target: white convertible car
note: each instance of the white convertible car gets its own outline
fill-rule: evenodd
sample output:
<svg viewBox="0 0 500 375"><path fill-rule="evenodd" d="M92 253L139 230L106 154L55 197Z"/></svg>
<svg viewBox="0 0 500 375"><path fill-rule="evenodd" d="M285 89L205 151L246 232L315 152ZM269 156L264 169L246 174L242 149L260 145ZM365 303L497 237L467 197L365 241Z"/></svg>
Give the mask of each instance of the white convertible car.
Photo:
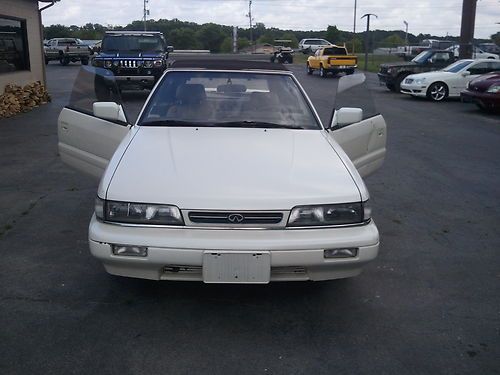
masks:
<svg viewBox="0 0 500 375"><path fill-rule="evenodd" d="M434 101L442 101L449 97L460 97L460 92L465 89L471 80L481 75L494 71L500 71L500 61L489 59L478 59L474 60L460 60L439 71L420 73L407 76L401 84L401 93L408 94L417 97L426 97Z"/></svg>
<svg viewBox="0 0 500 375"><path fill-rule="evenodd" d="M168 69L148 98L135 124L129 124L122 106L114 100L116 94L112 74L104 69L83 67L69 106L63 109L58 120L59 148L62 161L82 171L101 178L89 231L90 250L110 274L158 280L196 280L208 283L267 283L271 281L320 280L351 277L360 274L363 265L377 257L380 237L371 215L368 192L361 178L378 169L385 159L386 125L381 115L364 113L359 107L337 109L328 127L323 126L310 100L293 74L280 65L262 62L178 61ZM365 76L358 74L346 78L362 83Z"/></svg>

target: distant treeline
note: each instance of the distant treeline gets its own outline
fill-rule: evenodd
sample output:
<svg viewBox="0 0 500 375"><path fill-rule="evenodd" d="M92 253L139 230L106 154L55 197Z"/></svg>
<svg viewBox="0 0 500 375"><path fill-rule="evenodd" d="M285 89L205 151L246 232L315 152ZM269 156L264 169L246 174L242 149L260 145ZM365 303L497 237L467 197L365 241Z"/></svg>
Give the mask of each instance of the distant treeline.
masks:
<svg viewBox="0 0 500 375"><path fill-rule="evenodd" d="M209 23L200 25L192 22L181 21L177 19L161 19L147 21L147 29L162 32L167 39L168 43L178 49L207 49L213 52L230 52L232 48L232 26L226 26L213 23ZM252 29L252 38L258 44L268 43L273 45L275 39L287 39L292 40L292 46L297 47L299 40L306 38L323 38L337 44L345 43L349 46L353 45L358 52L363 51L365 32L355 33L340 30L335 26L329 26L325 31L306 31L284 30L276 28L268 28L262 23L257 23ZM49 39L57 37L72 37L89 40L101 40L106 30L143 30L144 26L143 21L135 21L125 26L110 26L89 23L83 26L66 26L58 24L44 27L44 38ZM394 31L374 30L370 32L369 50L382 47L389 48L404 45L405 32L400 30ZM438 37L427 34L412 35L408 34L409 45L419 44L423 39L445 39L458 41L458 37ZM250 46L250 29L238 28L238 48L244 48ZM500 32L491 37L500 43ZM480 42L489 40L476 40Z"/></svg>

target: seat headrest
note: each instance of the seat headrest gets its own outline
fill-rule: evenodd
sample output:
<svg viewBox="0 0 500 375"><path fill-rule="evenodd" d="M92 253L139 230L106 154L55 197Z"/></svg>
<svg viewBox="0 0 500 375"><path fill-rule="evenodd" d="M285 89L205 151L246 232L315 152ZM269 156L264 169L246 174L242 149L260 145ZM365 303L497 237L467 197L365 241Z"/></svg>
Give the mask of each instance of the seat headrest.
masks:
<svg viewBox="0 0 500 375"><path fill-rule="evenodd" d="M202 84L184 84L179 86L176 93L176 97L181 103L186 104L190 104L199 103L206 99L206 95L204 87Z"/></svg>

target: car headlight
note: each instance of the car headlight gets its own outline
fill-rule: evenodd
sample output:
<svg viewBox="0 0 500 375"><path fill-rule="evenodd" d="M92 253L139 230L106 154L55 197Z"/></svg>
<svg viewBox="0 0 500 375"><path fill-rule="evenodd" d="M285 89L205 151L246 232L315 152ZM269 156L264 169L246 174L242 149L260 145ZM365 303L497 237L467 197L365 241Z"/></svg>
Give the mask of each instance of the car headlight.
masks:
<svg viewBox="0 0 500 375"><path fill-rule="evenodd" d="M92 65L96 67L103 67L104 63L103 65L103 60L93 59L92 61Z"/></svg>
<svg viewBox="0 0 500 375"><path fill-rule="evenodd" d="M114 63L110 60L105 60L104 63L104 67L107 68L111 68L113 64Z"/></svg>
<svg viewBox="0 0 500 375"><path fill-rule="evenodd" d="M149 61L144 61L144 67L147 68L152 68L153 66L153 61L147 60Z"/></svg>
<svg viewBox="0 0 500 375"><path fill-rule="evenodd" d="M414 83L418 85L420 85L424 83L425 83L426 79L427 78L416 78L418 79L414 79Z"/></svg>
<svg viewBox="0 0 500 375"><path fill-rule="evenodd" d="M362 203L355 203L324 205L298 206L292 209L287 226L292 227L317 226L342 225L362 223L368 221L371 217L371 209L367 202Z"/></svg>
<svg viewBox="0 0 500 375"><path fill-rule="evenodd" d="M163 65L163 61L161 60L154 60L154 66L157 67L162 67Z"/></svg>
<svg viewBox="0 0 500 375"><path fill-rule="evenodd" d="M493 85L489 87L487 91L489 93L500 93L500 85Z"/></svg>
<svg viewBox="0 0 500 375"><path fill-rule="evenodd" d="M137 224L166 225L185 225L181 213L178 207L172 205L156 204L109 201L97 198L95 205L95 214L98 219L113 222Z"/></svg>

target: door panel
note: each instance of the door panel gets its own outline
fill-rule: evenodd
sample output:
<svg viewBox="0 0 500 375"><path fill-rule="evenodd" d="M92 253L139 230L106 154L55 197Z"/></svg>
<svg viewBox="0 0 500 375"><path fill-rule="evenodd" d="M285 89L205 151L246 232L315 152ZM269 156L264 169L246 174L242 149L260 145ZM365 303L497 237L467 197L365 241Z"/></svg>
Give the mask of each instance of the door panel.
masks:
<svg viewBox="0 0 500 375"><path fill-rule="evenodd" d="M58 120L59 153L63 162L78 170L96 177L100 178L116 149L129 130L128 126L118 124L67 108L63 108Z"/></svg>
<svg viewBox="0 0 500 375"><path fill-rule="evenodd" d="M362 177L368 176L382 166L385 158L386 148L386 138L387 134L385 121L380 114L357 123L349 125L333 131L329 133L334 139L343 149L355 166Z"/></svg>

